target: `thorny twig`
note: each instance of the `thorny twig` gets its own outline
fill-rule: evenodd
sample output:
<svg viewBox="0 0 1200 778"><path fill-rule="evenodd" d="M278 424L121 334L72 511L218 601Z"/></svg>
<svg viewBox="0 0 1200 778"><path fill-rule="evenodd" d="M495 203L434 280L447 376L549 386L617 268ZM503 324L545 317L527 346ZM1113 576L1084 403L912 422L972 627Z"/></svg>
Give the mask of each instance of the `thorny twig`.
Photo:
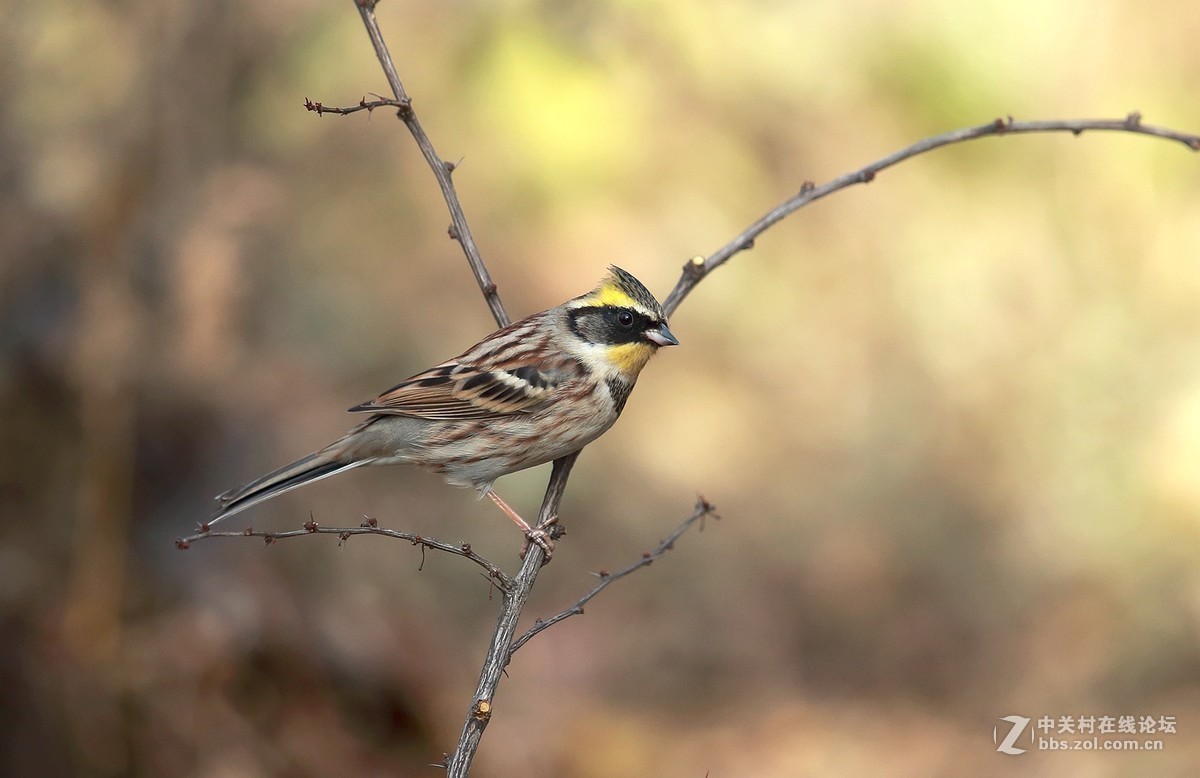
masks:
<svg viewBox="0 0 1200 778"><path fill-rule="evenodd" d="M408 128L436 178L451 216L450 236L458 241L475 276L478 284L498 326L502 327L509 324L509 317L500 299L497 289L483 261L468 224L452 180L453 164L444 162L437 153L412 108L412 101L399 77L378 25L374 10L377 0L354 0L363 21L377 56L397 102L398 116ZM321 108L325 112L331 112L329 108ZM354 111L338 111L332 112L349 113Z"/></svg>
<svg viewBox="0 0 1200 778"><path fill-rule="evenodd" d="M483 568L490 580L504 593L513 587L513 579L498 566L473 550L469 543L453 544L413 533L379 527L376 518L368 517L359 527L327 527L318 525L315 521L306 522L302 529L282 531L262 531L248 527L239 531L209 531L206 524L201 524L196 533L176 539L176 546L182 550L188 549L193 543L211 538L222 537L226 538L261 537L269 545L277 541L317 534L337 535L341 546L353 535L374 535L409 541L412 545L436 550L464 557Z"/></svg>
<svg viewBox="0 0 1200 778"><path fill-rule="evenodd" d="M652 550L644 553L638 560L614 572L602 571L596 574L602 579L595 587L577 601L574 605L547 619L537 619L532 627L513 642L509 652L509 658L527 642L542 631L570 617L583 614L585 605L611 584L649 565L674 548L674 543L696 523L701 522L708 516L719 519L715 506L699 496L692 514L685 518L681 524Z"/></svg>

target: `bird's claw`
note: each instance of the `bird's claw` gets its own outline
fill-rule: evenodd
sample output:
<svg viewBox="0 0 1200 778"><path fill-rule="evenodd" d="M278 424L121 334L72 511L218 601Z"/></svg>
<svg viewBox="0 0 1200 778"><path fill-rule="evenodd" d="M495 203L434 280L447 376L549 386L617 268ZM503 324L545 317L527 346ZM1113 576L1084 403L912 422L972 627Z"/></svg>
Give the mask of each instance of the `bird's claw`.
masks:
<svg viewBox="0 0 1200 778"><path fill-rule="evenodd" d="M521 560L525 558L531 544L535 544L541 548L544 554L543 565L551 560L555 546L554 541L563 534L562 529L557 526L558 516L553 516L537 528L532 528L525 532L525 540L520 555Z"/></svg>

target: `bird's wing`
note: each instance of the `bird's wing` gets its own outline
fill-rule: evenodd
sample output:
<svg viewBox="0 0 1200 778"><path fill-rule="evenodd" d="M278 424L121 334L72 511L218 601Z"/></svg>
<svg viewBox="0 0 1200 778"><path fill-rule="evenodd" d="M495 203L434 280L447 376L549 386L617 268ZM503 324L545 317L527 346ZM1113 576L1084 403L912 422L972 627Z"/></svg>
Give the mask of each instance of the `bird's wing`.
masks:
<svg viewBox="0 0 1200 778"><path fill-rule="evenodd" d="M403 415L434 420L484 419L531 412L550 400L563 377L559 371L547 371L530 364L485 368L452 361L434 367L393 387L374 400L349 408L350 412Z"/></svg>

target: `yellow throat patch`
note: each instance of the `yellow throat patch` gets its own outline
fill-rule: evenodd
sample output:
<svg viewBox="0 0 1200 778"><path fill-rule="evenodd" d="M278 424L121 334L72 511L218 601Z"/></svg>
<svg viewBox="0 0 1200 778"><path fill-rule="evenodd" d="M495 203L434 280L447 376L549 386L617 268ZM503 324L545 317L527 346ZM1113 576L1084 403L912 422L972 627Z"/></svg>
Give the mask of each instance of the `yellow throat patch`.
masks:
<svg viewBox="0 0 1200 778"><path fill-rule="evenodd" d="M605 355L608 361L624 374L634 378L643 368L654 352L654 347L648 343L636 342L609 346L605 349Z"/></svg>

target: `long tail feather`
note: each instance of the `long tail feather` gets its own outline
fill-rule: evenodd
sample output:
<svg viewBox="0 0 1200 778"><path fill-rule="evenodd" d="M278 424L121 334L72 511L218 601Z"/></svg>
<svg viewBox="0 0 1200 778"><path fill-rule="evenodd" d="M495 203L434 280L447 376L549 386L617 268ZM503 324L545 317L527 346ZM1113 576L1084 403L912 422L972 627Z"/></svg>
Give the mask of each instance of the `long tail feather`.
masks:
<svg viewBox="0 0 1200 778"><path fill-rule="evenodd" d="M210 526L234 514L288 491L362 465L370 464L371 460L347 461L332 458L327 450L312 454L251 482L219 495L216 499L220 507L208 522Z"/></svg>

